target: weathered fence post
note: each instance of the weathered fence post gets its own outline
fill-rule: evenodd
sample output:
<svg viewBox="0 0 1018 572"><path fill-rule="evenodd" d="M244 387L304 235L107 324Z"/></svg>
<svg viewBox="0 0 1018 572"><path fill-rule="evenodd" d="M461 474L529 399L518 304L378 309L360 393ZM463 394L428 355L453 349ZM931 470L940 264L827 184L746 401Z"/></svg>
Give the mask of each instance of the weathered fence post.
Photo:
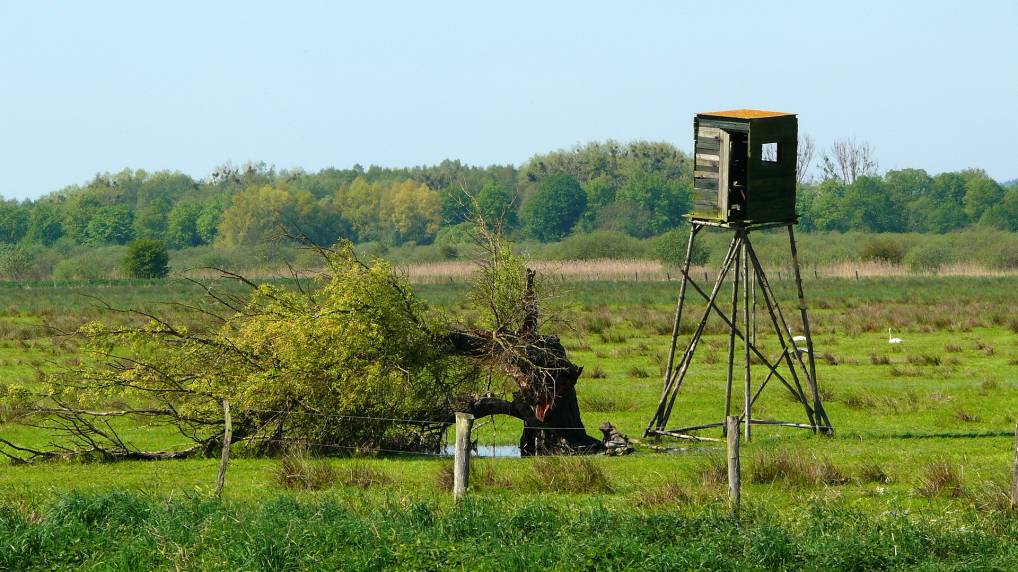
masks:
<svg viewBox="0 0 1018 572"><path fill-rule="evenodd" d="M1018 509L1018 424L1016 424L1015 435L1016 435L1015 452L1015 459L1014 463L1010 501L1010 507L1012 511Z"/></svg>
<svg viewBox="0 0 1018 572"><path fill-rule="evenodd" d="M729 496L731 504L736 511L739 509L741 498L741 474L739 450L739 416L726 416L727 450L727 462L729 489Z"/></svg>
<svg viewBox="0 0 1018 572"><path fill-rule="evenodd" d="M225 478L229 460L232 437L232 423L228 399L222 402L224 414L224 431L222 452L217 481L216 490L216 494L217 498L221 496L225 483Z"/></svg>
<svg viewBox="0 0 1018 572"><path fill-rule="evenodd" d="M855 270L855 279L858 280L860 279L859 275L859 271L857 270Z"/></svg>
<svg viewBox="0 0 1018 572"><path fill-rule="evenodd" d="M467 413L456 413L456 429L454 459L454 477L453 492L454 500L458 501L464 497L469 485L470 441L470 437L474 416Z"/></svg>

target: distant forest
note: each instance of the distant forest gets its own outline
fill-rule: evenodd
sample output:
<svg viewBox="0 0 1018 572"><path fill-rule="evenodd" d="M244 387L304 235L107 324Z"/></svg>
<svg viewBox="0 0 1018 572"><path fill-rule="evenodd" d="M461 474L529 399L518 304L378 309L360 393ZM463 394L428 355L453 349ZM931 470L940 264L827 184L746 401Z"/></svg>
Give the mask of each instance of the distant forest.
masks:
<svg viewBox="0 0 1018 572"><path fill-rule="evenodd" d="M47 275L66 258L81 257L84 250L124 245L136 239L154 239L177 251L204 247L201 252L264 248L285 231L328 245L342 238L377 249L453 245L464 241L474 209L490 221L500 221L505 232L517 239L549 243L574 234L611 231L640 239L660 235L680 226L691 204L692 166L690 155L667 143L607 141L536 155L521 166L474 167L451 159L434 166L402 168L327 168L312 174L301 170L277 170L263 163L220 167L203 180L179 172L130 170L97 175L85 184L69 186L33 201L0 201L0 274ZM1018 232L1018 183L1000 184L978 168L932 176L920 169L901 169L879 174L866 146L862 163L845 163L835 147L815 162L822 176L799 183L798 204L801 230L942 233L976 226ZM92 263L84 260L62 272L68 278L80 275ZM455 248L442 251L454 258Z"/></svg>

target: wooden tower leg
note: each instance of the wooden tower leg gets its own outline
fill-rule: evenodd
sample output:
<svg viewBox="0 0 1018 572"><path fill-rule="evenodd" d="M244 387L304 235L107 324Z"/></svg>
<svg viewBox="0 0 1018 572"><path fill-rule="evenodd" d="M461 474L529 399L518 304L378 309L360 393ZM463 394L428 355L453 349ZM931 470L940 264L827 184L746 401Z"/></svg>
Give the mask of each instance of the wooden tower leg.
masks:
<svg viewBox="0 0 1018 572"><path fill-rule="evenodd" d="M738 311L738 307L740 280L741 269L740 268L740 261L745 249L742 247L736 254L734 265L736 269L734 273L733 282L731 313L731 323L728 350L728 362L725 399L724 419L732 414L731 409L734 375L736 328ZM727 425L725 429L727 432Z"/></svg>
<svg viewBox="0 0 1018 572"><path fill-rule="evenodd" d="M679 363L679 368L666 383L656 412L645 432L645 437L654 429L663 430L670 416L675 399L681 386L711 312L728 271L731 267L741 239L736 236L732 241L707 302L707 307L699 323L692 336L685 352Z"/></svg>
<svg viewBox="0 0 1018 572"><path fill-rule="evenodd" d="M752 403L751 390L751 355L750 346L751 340L750 335L751 322L750 303L750 288L751 282L749 267L748 239L743 241L742 250L742 256L744 283L744 328L745 363L744 396L744 436L748 443L751 437L751 407ZM733 325L736 321L733 314Z"/></svg>
<svg viewBox="0 0 1018 572"><path fill-rule="evenodd" d="M667 386L673 372L675 355L685 300L686 289L688 281L688 276L694 241L695 237L703 227L703 226L694 222L691 225L685 256L682 268L682 278L676 303L672 334L669 352L667 360L666 371L663 378L663 386Z"/></svg>
<svg viewBox="0 0 1018 572"><path fill-rule="evenodd" d="M796 371L791 354L795 354L801 365L801 360L795 348L794 341L789 344L787 340L790 336L787 330L787 325L781 313L780 307L767 279L761 264L751 244L748 248L750 258L759 279L764 301L769 313L772 324L781 346L783 359L786 363L795 386L793 392L805 408L807 416L811 425L817 425L813 409L803 390Z"/></svg>
<svg viewBox="0 0 1018 572"><path fill-rule="evenodd" d="M810 324L805 300L797 254L797 249L794 232L793 225L789 224L787 228L790 242L790 247L798 298L799 308L804 330L809 368L808 380L814 403L813 407L821 424L825 427L823 433L831 433L833 428L824 408L819 392L819 384L816 374L815 356Z"/></svg>

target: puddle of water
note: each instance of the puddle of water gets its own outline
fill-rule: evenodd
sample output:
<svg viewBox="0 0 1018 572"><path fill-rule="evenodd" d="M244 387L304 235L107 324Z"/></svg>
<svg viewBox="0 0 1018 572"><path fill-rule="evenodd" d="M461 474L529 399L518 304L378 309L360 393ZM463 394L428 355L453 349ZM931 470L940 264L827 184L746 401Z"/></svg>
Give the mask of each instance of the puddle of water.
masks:
<svg viewBox="0 0 1018 572"><path fill-rule="evenodd" d="M472 451L472 456L476 457L491 458L517 458L521 457L520 451L518 445L484 445L478 444L476 450ZM450 445L445 448L444 453L449 456L454 456L454 446Z"/></svg>

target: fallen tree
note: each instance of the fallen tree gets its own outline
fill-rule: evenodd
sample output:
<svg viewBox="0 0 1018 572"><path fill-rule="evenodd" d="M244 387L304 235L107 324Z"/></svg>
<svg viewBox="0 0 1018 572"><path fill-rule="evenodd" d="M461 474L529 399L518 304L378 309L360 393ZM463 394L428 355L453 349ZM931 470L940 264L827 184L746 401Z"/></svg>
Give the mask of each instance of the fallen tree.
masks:
<svg viewBox="0 0 1018 572"><path fill-rule="evenodd" d="M311 245L322 258L325 269L309 280L294 272L289 285L260 284L227 270L218 270L222 277L244 285L246 296L219 288L220 281L191 280L201 293L192 302L176 304L181 312L174 319L141 310L106 306L110 312L142 319L140 327L93 321L74 332L88 353L79 365L45 375L49 390L44 401L35 403L27 418L55 435L49 449L22 446L0 438L0 451L16 463L58 457L80 457L100 459L161 459L216 454L221 447L223 399L231 401L234 439L259 454L272 453L295 443L324 452L359 450L439 452L456 411L466 411L478 416L507 415L523 420L520 448L523 454L590 453L604 450L604 442L585 433L575 392L583 368L572 363L557 336L542 334L542 287L538 279L496 234L481 232L487 254L470 295L479 326L455 325L416 296L408 282L383 260L361 261L348 242L326 249ZM187 444L166 451L144 451L122 438L122 418L144 418L147 423L172 426ZM113 401L131 404L111 411L102 408Z"/></svg>

